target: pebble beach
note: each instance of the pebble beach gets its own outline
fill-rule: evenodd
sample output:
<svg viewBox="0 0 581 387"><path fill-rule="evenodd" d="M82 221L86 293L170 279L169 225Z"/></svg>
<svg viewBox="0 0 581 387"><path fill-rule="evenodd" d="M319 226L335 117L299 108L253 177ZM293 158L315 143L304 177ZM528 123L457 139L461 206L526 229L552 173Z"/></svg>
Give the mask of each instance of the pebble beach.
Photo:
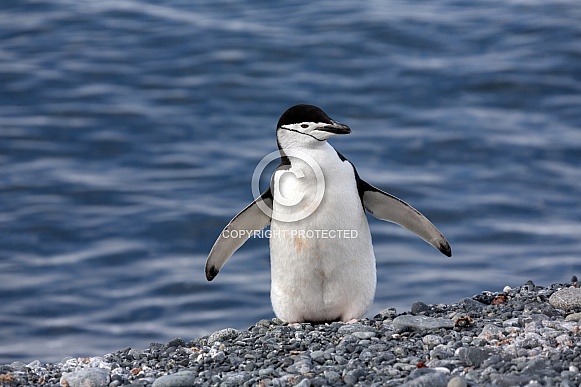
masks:
<svg viewBox="0 0 581 387"><path fill-rule="evenodd" d="M410 306L410 310L400 313L393 309L385 309L372 318L366 318L351 324L336 322L328 324L288 324L276 319L260 321L243 331L226 327L207 336L187 341L178 337L166 343L151 343L149 348L125 348L113 353L86 358L66 358L55 364L47 364L37 360L27 364L16 362L0 366L0 386L30 385L79 387L84 386L116 386L130 385L159 387L180 386L422 386L445 387L484 386L581 386L581 325L581 290L574 284L554 284L547 287L537 286L530 281L521 286L467 297L453 304L428 304L417 302Z"/></svg>

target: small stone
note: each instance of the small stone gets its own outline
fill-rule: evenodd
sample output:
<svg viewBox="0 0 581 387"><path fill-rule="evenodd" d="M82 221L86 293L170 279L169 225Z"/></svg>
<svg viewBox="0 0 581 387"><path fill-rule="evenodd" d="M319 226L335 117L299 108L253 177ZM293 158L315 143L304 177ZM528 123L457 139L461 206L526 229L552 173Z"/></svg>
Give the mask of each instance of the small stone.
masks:
<svg viewBox="0 0 581 387"><path fill-rule="evenodd" d="M345 384L350 385L354 385L357 383L358 379L358 378L353 372L349 372L344 376L343 380Z"/></svg>
<svg viewBox="0 0 581 387"><path fill-rule="evenodd" d="M312 363L310 359L301 358L297 358L297 359L294 364L288 367L287 371L291 373L304 374L302 375L309 373L313 367Z"/></svg>
<svg viewBox="0 0 581 387"><path fill-rule="evenodd" d="M143 351L136 349L132 349L128 352L128 356L130 356L135 360L139 360L143 353Z"/></svg>
<svg viewBox="0 0 581 387"><path fill-rule="evenodd" d="M374 355L368 350L363 350L359 356L359 359L364 362L367 362L373 359Z"/></svg>
<svg viewBox="0 0 581 387"><path fill-rule="evenodd" d="M512 327L519 327L520 325L520 320L517 318L511 318L504 321L503 322L503 327L507 328Z"/></svg>
<svg viewBox="0 0 581 387"><path fill-rule="evenodd" d="M486 305L482 303L471 298L464 298L459 301L459 305L464 307L465 309L470 310L478 311L483 309Z"/></svg>
<svg viewBox="0 0 581 387"><path fill-rule="evenodd" d="M530 292L535 291L536 286L532 280L528 280L522 287L524 290Z"/></svg>
<svg viewBox="0 0 581 387"><path fill-rule="evenodd" d="M223 351L219 351L211 355L211 358L217 363L221 363L225 361L226 357L225 353Z"/></svg>
<svg viewBox="0 0 581 387"><path fill-rule="evenodd" d="M449 380L447 387L467 387L467 384L465 380L462 377L456 376Z"/></svg>
<svg viewBox="0 0 581 387"><path fill-rule="evenodd" d="M259 370L259 375L260 377L264 377L270 375L274 373L274 368L270 367L266 368Z"/></svg>
<svg viewBox="0 0 581 387"><path fill-rule="evenodd" d="M353 332L352 335L353 336L361 340L364 340L369 339L376 336L376 335L374 332L366 331L363 332Z"/></svg>
<svg viewBox="0 0 581 387"><path fill-rule="evenodd" d="M498 339L499 337L502 333L502 329L493 324L486 324L478 336L478 338L486 339L484 340Z"/></svg>
<svg viewBox="0 0 581 387"><path fill-rule="evenodd" d="M435 347L435 346L443 343L444 342L443 338L437 335L433 335L429 334L430 335L427 335L422 338L422 342L427 345L430 349Z"/></svg>
<svg viewBox="0 0 581 387"><path fill-rule="evenodd" d="M104 387L108 385L110 381L109 371L107 369L99 368L85 368L74 372L68 373L64 373L60 379L60 383L62 386L73 387Z"/></svg>
<svg viewBox="0 0 581 387"><path fill-rule="evenodd" d="M549 298L549 302L554 308L566 310L581 308L581 288L567 287L569 288L564 288L552 294Z"/></svg>
<svg viewBox="0 0 581 387"><path fill-rule="evenodd" d="M534 375L538 374L547 367L545 360L541 359L534 359L530 361L529 361L522 370L522 374L527 374Z"/></svg>
<svg viewBox="0 0 581 387"><path fill-rule="evenodd" d="M41 364L39 360L35 360L30 363L26 365L27 368L34 369L41 367Z"/></svg>
<svg viewBox="0 0 581 387"><path fill-rule="evenodd" d="M412 304L411 309L411 313L415 315L416 314L427 311L430 309L428 305L422 302L416 302Z"/></svg>
<svg viewBox="0 0 581 387"><path fill-rule="evenodd" d="M223 383L227 385L238 386L243 384L249 380L251 379L251 375L249 373L243 372L231 372L233 373L225 374L223 376Z"/></svg>
<svg viewBox="0 0 581 387"><path fill-rule="evenodd" d="M414 378L401 386L410 387L447 387L447 377L446 373L431 369L427 368L423 368L415 371L410 374L410 378ZM422 375L420 376L414 377L417 375Z"/></svg>
<svg viewBox="0 0 581 387"><path fill-rule="evenodd" d="M296 383L296 387L310 387L311 385L311 381L307 378L306 378L302 380L297 384Z"/></svg>
<svg viewBox="0 0 581 387"><path fill-rule="evenodd" d="M375 318L388 319L392 319L396 317L397 316L397 312L395 308L388 308L379 312L375 317Z"/></svg>
<svg viewBox="0 0 581 387"><path fill-rule="evenodd" d="M263 319L257 322L256 326L264 327L268 327L273 324L271 320Z"/></svg>
<svg viewBox="0 0 581 387"><path fill-rule="evenodd" d="M227 328L220 330L213 333L208 337L207 341L210 346L214 344L216 342L220 342L234 339L239 336L241 332L238 330L231 328Z"/></svg>
<svg viewBox="0 0 581 387"><path fill-rule="evenodd" d="M429 352L430 354L430 359L435 360L448 359L454 356L454 352L446 350L444 346L437 346L439 347L433 349Z"/></svg>
<svg viewBox="0 0 581 387"><path fill-rule="evenodd" d="M493 376L493 380L494 386L510 387L519 386L524 386L528 384L531 380L531 378L527 376L513 375L497 375Z"/></svg>
<svg viewBox="0 0 581 387"><path fill-rule="evenodd" d="M483 363L491 356L491 352L489 350L477 347L462 347L457 350L457 354L461 362L466 365L470 366L479 367Z"/></svg>
<svg viewBox="0 0 581 387"><path fill-rule="evenodd" d="M482 363L482 367L484 368L497 365L497 364L502 363L502 359L500 355L494 354L492 355Z"/></svg>
<svg viewBox="0 0 581 387"><path fill-rule="evenodd" d="M191 371L180 371L174 374L161 376L153 382L153 387L186 387L194 385L196 377L195 373Z"/></svg>
<svg viewBox="0 0 581 387"><path fill-rule="evenodd" d="M340 355L336 355L335 357L334 355L334 361L339 365L343 365L347 363L347 359L346 358Z"/></svg>
<svg viewBox="0 0 581 387"><path fill-rule="evenodd" d="M179 338L175 338L171 340L164 346L167 348L175 347L176 348L185 346L185 342L183 339Z"/></svg>
<svg viewBox="0 0 581 387"><path fill-rule="evenodd" d="M573 313L566 316L565 321L577 321L577 322L581 320L581 313Z"/></svg>
<svg viewBox="0 0 581 387"><path fill-rule="evenodd" d="M327 370L323 372L325 377L329 382L334 383L339 382L341 378L341 375L337 372L331 370Z"/></svg>
<svg viewBox="0 0 581 387"><path fill-rule="evenodd" d="M152 342L151 344L150 342L149 348L150 352L159 352L163 350L164 346L164 344Z"/></svg>
<svg viewBox="0 0 581 387"><path fill-rule="evenodd" d="M10 363L10 367L14 370L19 371L23 370L26 366L24 363L17 361Z"/></svg>
<svg viewBox="0 0 581 387"><path fill-rule="evenodd" d="M372 331L375 329L374 328L360 324L344 324L338 329L338 333L341 334L352 334L356 332L367 332Z"/></svg>
<svg viewBox="0 0 581 387"><path fill-rule="evenodd" d="M393 324L396 331L401 332L411 330L420 330L434 329L445 328L450 329L454 327L454 321L449 319L429 317L427 316L417 316L404 315L396 317L393 321Z"/></svg>

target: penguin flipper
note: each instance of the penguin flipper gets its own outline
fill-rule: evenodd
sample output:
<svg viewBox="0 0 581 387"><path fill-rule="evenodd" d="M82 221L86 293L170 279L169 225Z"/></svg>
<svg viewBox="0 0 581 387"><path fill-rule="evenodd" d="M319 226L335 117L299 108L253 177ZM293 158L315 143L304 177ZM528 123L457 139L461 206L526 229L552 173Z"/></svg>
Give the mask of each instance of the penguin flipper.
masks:
<svg viewBox="0 0 581 387"><path fill-rule="evenodd" d="M395 223L408 230L414 233L448 257L452 255L451 248L447 240L437 228L423 215L417 210L402 200L375 187L360 179L358 186L363 205L366 210L375 217L379 219Z"/></svg>
<svg viewBox="0 0 581 387"><path fill-rule="evenodd" d="M205 267L205 274L208 281L212 281L226 262L237 249L241 247L254 231L260 231L270 224L271 219L273 198L269 188L263 194L250 204L233 218L224 229L214 244L208 256Z"/></svg>

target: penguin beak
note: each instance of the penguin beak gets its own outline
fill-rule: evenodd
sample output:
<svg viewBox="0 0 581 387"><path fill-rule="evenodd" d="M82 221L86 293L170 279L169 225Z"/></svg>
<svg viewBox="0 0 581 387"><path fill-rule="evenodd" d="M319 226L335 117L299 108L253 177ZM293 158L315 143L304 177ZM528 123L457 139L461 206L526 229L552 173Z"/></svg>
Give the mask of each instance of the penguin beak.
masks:
<svg viewBox="0 0 581 387"><path fill-rule="evenodd" d="M318 130L329 132L335 134L347 134L351 133L351 129L348 126L332 120L332 124L319 128Z"/></svg>

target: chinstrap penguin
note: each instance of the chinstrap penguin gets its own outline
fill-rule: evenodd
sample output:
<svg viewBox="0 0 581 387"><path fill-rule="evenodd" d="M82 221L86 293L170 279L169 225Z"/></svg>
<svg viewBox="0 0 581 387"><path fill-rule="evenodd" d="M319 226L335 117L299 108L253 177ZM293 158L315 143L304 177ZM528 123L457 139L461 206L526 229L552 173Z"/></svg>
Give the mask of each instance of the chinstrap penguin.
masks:
<svg viewBox="0 0 581 387"><path fill-rule="evenodd" d="M276 135L281 161L274 174L269 188L230 221L214 244L207 259L205 269L206 278L211 281L230 257L250 236L254 230L261 230L270 225L271 299L275 315L287 323L348 321L361 318L372 304L375 295L376 279L375 257L365 210L379 219L395 223L417 235L447 256L451 256L451 248L446 239L426 217L403 201L371 185L360 178L355 167L326 141L329 137L351 133L350 127L333 120L318 107L310 105L296 105L285 111L278 121Z"/></svg>

